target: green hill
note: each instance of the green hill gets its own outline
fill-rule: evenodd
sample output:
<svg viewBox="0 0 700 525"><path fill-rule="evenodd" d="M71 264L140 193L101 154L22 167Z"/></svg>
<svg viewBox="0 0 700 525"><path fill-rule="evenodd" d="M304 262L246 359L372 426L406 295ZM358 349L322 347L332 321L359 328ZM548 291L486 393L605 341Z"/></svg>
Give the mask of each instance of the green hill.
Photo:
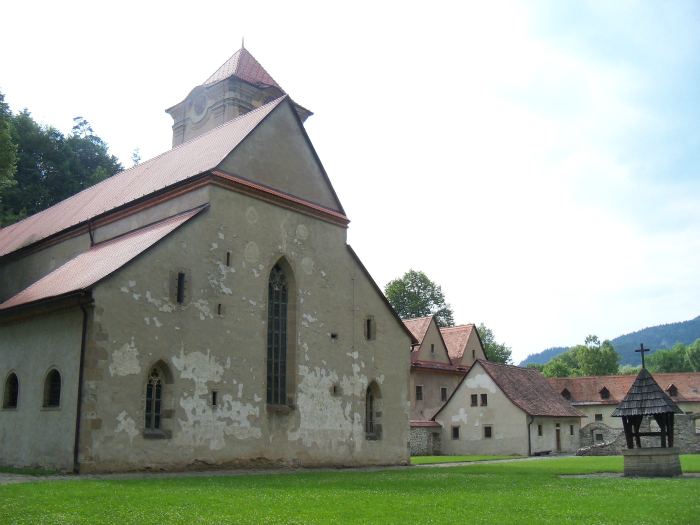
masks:
<svg viewBox="0 0 700 525"><path fill-rule="evenodd" d="M620 365L629 364L635 366L641 363L640 354L633 351L639 348L640 343L644 344L646 348L650 348L652 353L659 349L669 349L677 342L681 342L687 345L692 343L700 337L700 315L692 320L655 326L646 328L614 338L610 341L621 356ZM543 364L549 362L551 358L567 350L570 347L554 347L535 354L530 354L519 366L525 366L529 363Z"/></svg>

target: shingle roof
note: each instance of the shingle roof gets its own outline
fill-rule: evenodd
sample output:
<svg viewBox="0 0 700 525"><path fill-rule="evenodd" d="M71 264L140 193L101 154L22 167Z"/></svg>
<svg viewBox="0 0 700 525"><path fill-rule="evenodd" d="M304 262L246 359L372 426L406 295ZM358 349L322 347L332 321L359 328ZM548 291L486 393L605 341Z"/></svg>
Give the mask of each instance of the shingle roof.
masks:
<svg viewBox="0 0 700 525"><path fill-rule="evenodd" d="M209 86L233 76L260 88L264 88L268 86L274 86L284 93L284 90L272 78L262 66L245 48L241 48L230 58L213 74L204 82L203 86Z"/></svg>
<svg viewBox="0 0 700 525"><path fill-rule="evenodd" d="M408 319L403 319L403 323L421 344L425 336L429 326L433 318L431 315L427 317L416 318Z"/></svg>
<svg viewBox="0 0 700 525"><path fill-rule="evenodd" d="M475 326L474 324L467 324L458 326L441 328L440 331L447 347L450 358L454 366L458 366L462 359L470 336Z"/></svg>
<svg viewBox="0 0 700 525"><path fill-rule="evenodd" d="M202 207L162 221L122 236L92 247L61 266L7 301L0 305L0 311L29 303L61 296L69 293L87 289L119 268L147 249L202 210Z"/></svg>
<svg viewBox="0 0 700 525"><path fill-rule="evenodd" d="M502 364L481 360L476 360L484 369L509 399L529 415L547 417L584 417L581 413L572 407L570 403L563 399L560 395L537 370Z"/></svg>
<svg viewBox="0 0 700 525"><path fill-rule="evenodd" d="M648 415L670 413L678 413L683 414L683 412L663 391L646 368L642 368L629 391L617 408L611 414L612 417L616 417L640 415Z"/></svg>
<svg viewBox="0 0 700 525"><path fill-rule="evenodd" d="M285 97L280 98L243 115L141 164L117 174L41 212L0 230L0 257L46 238L145 196L215 168Z"/></svg>
<svg viewBox="0 0 700 525"><path fill-rule="evenodd" d="M634 375L612 376L575 377L567 378L549 378L547 380L559 394L566 388L571 393L571 401L574 406L590 404L618 405L627 394L636 379ZM672 385L676 387L678 395L672 399L676 402L700 402L700 372L687 373L651 374L654 378L665 391ZM605 387L609 392L609 399L601 399L600 392Z"/></svg>

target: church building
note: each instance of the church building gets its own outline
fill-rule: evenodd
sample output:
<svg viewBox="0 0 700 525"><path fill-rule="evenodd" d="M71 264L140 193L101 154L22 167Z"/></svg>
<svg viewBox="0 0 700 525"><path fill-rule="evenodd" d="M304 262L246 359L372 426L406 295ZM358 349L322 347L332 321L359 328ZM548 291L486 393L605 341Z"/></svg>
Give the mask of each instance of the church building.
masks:
<svg viewBox="0 0 700 525"><path fill-rule="evenodd" d="M0 465L92 472L219 467L387 465L408 463L410 349L417 341L397 316L346 240L349 221L302 124L311 112L293 101L244 47L180 103L167 110L173 118L173 148L22 221L0 230L0 372L2 404L0 411Z"/></svg>

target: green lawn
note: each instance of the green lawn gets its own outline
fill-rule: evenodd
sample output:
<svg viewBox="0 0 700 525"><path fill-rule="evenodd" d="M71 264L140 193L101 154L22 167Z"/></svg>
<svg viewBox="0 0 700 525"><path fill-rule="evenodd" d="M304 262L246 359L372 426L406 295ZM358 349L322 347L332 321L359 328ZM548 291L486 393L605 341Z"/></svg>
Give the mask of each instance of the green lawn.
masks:
<svg viewBox="0 0 700 525"><path fill-rule="evenodd" d="M276 475L255 475L116 481L50 481L0 486L0 523L119 523L193 523L369 523L467 523L474 524L567 523L609 524L620 523L672 523L676 525L698 523L700 516L700 479L562 478L558 475L622 471L622 457L607 458L563 458L505 463L483 463L454 467L441 467L365 472L348 470L333 472L298 472ZM685 472L700 472L700 456L686 456L681 459Z"/></svg>

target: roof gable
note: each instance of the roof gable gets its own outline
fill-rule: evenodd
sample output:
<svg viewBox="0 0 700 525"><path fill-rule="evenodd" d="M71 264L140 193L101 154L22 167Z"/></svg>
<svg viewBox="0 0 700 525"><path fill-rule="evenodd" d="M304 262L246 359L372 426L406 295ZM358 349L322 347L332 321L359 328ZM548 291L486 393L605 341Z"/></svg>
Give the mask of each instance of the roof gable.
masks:
<svg viewBox="0 0 700 525"><path fill-rule="evenodd" d="M432 319L432 315L427 317L416 318L408 319L403 319L402 321L404 325L413 335L418 342L421 344L424 338Z"/></svg>
<svg viewBox="0 0 700 525"><path fill-rule="evenodd" d="M464 363L465 357L465 353L470 341L474 341L475 345L481 350L481 357L477 354L476 358L486 359L482 344L476 328L474 324L468 324L451 327L445 327L440 329L448 351L451 361L454 366L468 366ZM467 360L471 361L471 356L466 356Z"/></svg>
<svg viewBox="0 0 700 525"><path fill-rule="evenodd" d="M287 97L282 97L270 103L222 125L198 137L145 162L117 174L45 210L0 230L0 257L33 244L149 195L213 169L257 126Z"/></svg>
<svg viewBox="0 0 700 525"><path fill-rule="evenodd" d="M270 86L274 86L284 93L284 91L262 66L252 55L248 50L243 47L230 58L213 74L203 83L203 86L209 86L231 77L236 77L248 83L260 88L264 88Z"/></svg>
<svg viewBox="0 0 700 525"><path fill-rule="evenodd" d="M438 363L447 365L448 369L452 369L451 361L439 327L434 316L426 317L429 321L423 334L423 338L420 340L421 344L412 351L412 362L433 363Z"/></svg>
<svg viewBox="0 0 700 525"><path fill-rule="evenodd" d="M343 208L296 112L290 99L286 98L276 111L265 119L265 123L255 129L219 164L218 169L297 198L322 206L327 209L344 214Z"/></svg>

